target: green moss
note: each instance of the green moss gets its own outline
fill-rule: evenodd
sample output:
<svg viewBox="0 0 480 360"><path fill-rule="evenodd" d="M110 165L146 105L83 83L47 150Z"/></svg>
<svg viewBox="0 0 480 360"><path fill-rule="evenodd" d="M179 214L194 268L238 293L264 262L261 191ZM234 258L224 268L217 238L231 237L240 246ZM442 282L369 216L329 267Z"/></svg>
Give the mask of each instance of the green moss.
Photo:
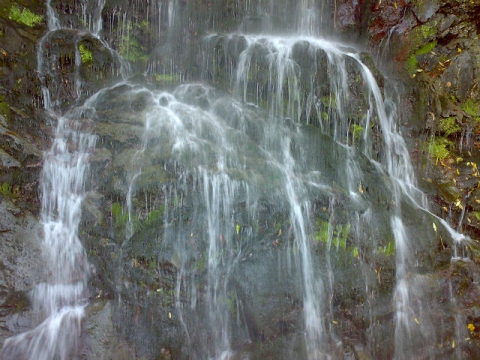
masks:
<svg viewBox="0 0 480 360"><path fill-rule="evenodd" d="M437 43L437 41L433 41L426 44L420 48L415 52L415 55L422 55L426 54L430 52L436 47Z"/></svg>
<svg viewBox="0 0 480 360"><path fill-rule="evenodd" d="M474 117L479 117L480 115L480 101L469 98L461 105L461 109L468 114Z"/></svg>
<svg viewBox="0 0 480 360"><path fill-rule="evenodd" d="M461 131L461 127L457 124L456 119L455 117L449 117L440 120L440 130L446 135L444 136L449 136L453 134L459 133Z"/></svg>
<svg viewBox="0 0 480 360"><path fill-rule="evenodd" d="M0 187L0 194L5 195L6 195L10 194L11 190L10 192L10 186L7 182L3 183Z"/></svg>
<svg viewBox="0 0 480 360"><path fill-rule="evenodd" d="M117 229L122 228L124 228L128 220L128 214L124 214L123 211L122 206L118 203L117 202L112 205L112 210L111 208L114 225Z"/></svg>
<svg viewBox="0 0 480 360"><path fill-rule="evenodd" d="M417 56L419 56L427 54L431 52L437 45L437 41L433 41L424 45L417 49L414 53L407 57L406 61L405 62L405 67L408 73L412 75L412 74L416 73L418 68L419 68L419 64Z"/></svg>
<svg viewBox="0 0 480 360"><path fill-rule="evenodd" d="M25 8L21 10L17 4L13 4L13 5L10 9L8 16L9 19L21 24L31 27L41 23L43 20L43 16L32 13L29 9Z"/></svg>
<svg viewBox="0 0 480 360"><path fill-rule="evenodd" d="M4 182L1 186L0 184L0 194L2 194L4 196L12 198L18 198L20 194L20 188L17 184L17 186L13 186L9 183L8 182Z"/></svg>
<svg viewBox="0 0 480 360"><path fill-rule="evenodd" d="M8 117L10 113L10 110L9 106L5 101L4 96L0 96L0 115L2 115Z"/></svg>
<svg viewBox="0 0 480 360"><path fill-rule="evenodd" d="M406 59L405 63L405 67L408 73L410 74L414 74L416 71L418 67L418 61L415 55L413 54Z"/></svg>
<svg viewBox="0 0 480 360"><path fill-rule="evenodd" d="M425 24L421 26L421 30L422 36L426 39L433 36L437 34L438 30L436 26L436 24L428 25L430 24Z"/></svg>
<svg viewBox="0 0 480 360"><path fill-rule="evenodd" d="M81 58L82 63L85 65L89 64L93 62L93 55L92 51L87 48L84 44L80 44L79 46L79 50Z"/></svg>

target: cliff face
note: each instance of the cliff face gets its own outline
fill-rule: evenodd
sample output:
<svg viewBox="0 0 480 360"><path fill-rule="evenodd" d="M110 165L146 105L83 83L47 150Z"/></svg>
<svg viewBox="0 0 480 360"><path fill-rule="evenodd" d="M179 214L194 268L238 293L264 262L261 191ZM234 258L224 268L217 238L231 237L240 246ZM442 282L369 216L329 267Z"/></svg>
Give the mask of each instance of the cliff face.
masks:
<svg viewBox="0 0 480 360"><path fill-rule="evenodd" d="M377 54L379 63L382 64L405 83L411 111L406 129L415 140L412 144L412 156L417 165L425 187L433 190L431 196L440 208L464 231L473 235L478 234L478 195L477 190L478 180L477 163L480 159L477 155L480 107L478 86L480 79L479 33L480 5L477 1L429 1L387 1L374 2L347 1L339 6L337 13L337 28L344 34L361 33L368 38L368 46L373 54ZM460 219L463 208L467 208L467 217ZM429 159L425 163L423 154Z"/></svg>
<svg viewBox="0 0 480 360"><path fill-rule="evenodd" d="M439 264L437 272L422 280L429 286L436 282L435 304L447 300L449 283L459 295L457 313L467 318L473 329L464 332L473 339L462 350L465 358L478 358L477 342L480 326L478 307L480 295L476 286L480 253L476 239L480 238L480 192L478 188L480 156L477 149L480 145L480 4L474 0L336 1L326 8L333 14L334 33L347 40L355 38L368 49L375 61L402 84L403 132L407 138L421 187L427 192L436 213L474 240L465 250L473 262L447 265L454 249L440 237L433 256ZM44 4L26 0L15 3L3 0L0 4L0 320L0 340L31 327L28 292L38 280L41 264L37 240L43 236L37 219L40 209L38 191L43 152L50 144L55 123L43 109L44 100L37 74L37 47L47 28ZM115 273L122 265L118 255L120 246L110 241L103 228L95 227L107 214L98 214L90 198L85 205L85 240L90 261L96 267L91 280L92 304L86 327L86 358L135 359L140 354L161 359L175 358L184 340L181 327L170 318L174 309L173 294L177 273L172 260L157 264L142 246L148 234L129 250L131 266L126 278L131 287L122 294L115 282L121 278ZM193 55L201 52L201 40L210 27L224 32L242 26L251 32L270 26L288 28L288 11L296 1L286 2L286 6L265 6L276 23L263 16L246 18L249 6L233 1L179 1L177 21L168 12L168 1L161 1L158 9L148 2L135 3L108 0L102 16L104 37L140 72L145 73L138 81L146 82L153 88L168 88L181 81L196 80L202 76L201 58ZM51 71L64 79L54 93L60 109L65 109L101 88L118 80L120 66L97 38L72 30L65 30L46 42L45 51L60 54ZM128 156L115 158L132 139L138 141L140 137L133 109L141 111L149 100L140 94L134 99L125 99L112 92L112 98L120 110L125 105L125 117L117 119L104 109L105 123L99 125L99 133L105 141L91 163L99 169L112 162L121 172ZM360 344L365 329L359 300L352 296L351 305L342 315L346 329ZM82 4L77 1L52 1L54 8L63 13L65 22L74 25L89 21L82 17ZM296 326L299 309L293 302L286 301L278 307L287 314L284 326ZM75 56L78 51L83 52L80 70L83 86L80 96L74 89ZM122 230L118 226L125 220L112 204L110 236L114 239ZM274 348L274 339L282 332L272 325L264 327L258 337ZM111 198L119 197L118 173L102 180L111 187ZM392 345L386 342L385 348L376 350L378 356L389 357ZM228 85L219 73L211 74L228 92ZM118 307L112 300L120 295L127 299L124 305ZM454 322L454 314L438 316L449 324ZM439 346L454 348L450 340L439 341ZM155 291L161 300L146 296ZM439 306L438 313L447 311L445 307ZM156 342L160 337L167 347ZM157 185L147 182L145 188ZM122 10L126 17L117 16ZM208 23L197 21L208 18Z"/></svg>

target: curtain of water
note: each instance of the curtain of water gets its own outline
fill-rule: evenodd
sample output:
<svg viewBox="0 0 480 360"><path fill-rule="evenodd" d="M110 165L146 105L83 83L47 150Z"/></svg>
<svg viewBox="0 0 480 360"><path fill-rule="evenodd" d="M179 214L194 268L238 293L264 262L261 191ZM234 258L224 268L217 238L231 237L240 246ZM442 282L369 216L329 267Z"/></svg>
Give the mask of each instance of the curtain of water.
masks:
<svg viewBox="0 0 480 360"><path fill-rule="evenodd" d="M51 65L44 62L56 61L55 55L46 56L44 44L55 31L61 29L60 21L52 7L50 0L46 0L48 31L39 43L37 56L38 72L41 81L45 109L57 123L51 148L44 155L44 164L41 176L42 209L40 217L43 227L42 257L44 262L44 280L32 290L32 309L37 318L37 327L27 332L7 339L2 350L2 358L6 360L64 360L77 359L79 355L82 319L86 316L84 309L87 303L86 284L89 273L89 266L85 252L78 234L78 228L81 218L81 205L86 191L85 186L88 173L88 158L95 146L96 138L91 132L91 123L86 117L94 115L90 106L94 99L90 99L84 106L73 110L64 115L60 114L56 102L52 102L49 88L45 79L50 75L49 86L56 87L61 79L57 79L49 70ZM96 37L102 29L101 13L104 5L104 0L94 4L94 14L87 24ZM81 60L77 49L75 65L75 86L78 97L80 87L78 76L78 70Z"/></svg>
<svg viewBox="0 0 480 360"><path fill-rule="evenodd" d="M237 56L228 55L228 74L237 99L213 102L212 89L198 84L179 86L173 94L140 90L153 99L145 119L144 144L134 157L126 201L129 222L123 246L133 239L136 213L134 202L136 183L142 179L144 166L166 149L170 157L164 162L177 177L163 187L166 205L164 251L170 253L170 263L178 270L175 292L175 307L187 339L185 353L196 359L231 359L235 358L235 335L247 341L260 337L253 326L233 332L232 311L236 311L238 324L244 321L242 290L231 275L254 253L248 249L252 240L260 238L258 221L261 202L287 214L292 241L287 241L284 260L290 275L300 283L303 315L303 352L309 360L338 359L343 346L332 327L332 299L336 282L331 253L340 247L341 231L348 232L352 226L359 237L372 220L372 207L364 201L363 174L356 151L360 151L362 160L388 179L392 203L388 226L395 242L396 282L394 300L396 312L395 359L410 358L416 354L413 345L430 341L419 336L415 322L430 332L428 317L422 315L423 304L416 302L411 292L415 260L402 206L405 202L428 213L424 196L417 188L406 146L398 128L395 105L383 97L373 75L354 51L341 44L318 37L321 13L318 1L302 0L297 5L296 32L288 36L235 34L222 37L224 51L234 48ZM48 0L49 32L40 42L37 58L46 109L58 122L53 145L46 154L42 178L42 220L44 227L45 280L33 290L34 308L41 324L31 331L6 340L3 352L5 359L75 359L84 311L88 265L78 234L81 202L84 196L89 154L95 146L95 139L82 116L94 116L95 95L82 107L61 117L44 81L47 74L43 42L53 32L62 28ZM317 125L336 148L335 168L320 170L310 163L310 158L324 155L308 153L306 132L299 125L303 123ZM324 265L315 255L312 193L328 199L327 232L315 240L328 244ZM105 1L83 3L85 26L98 38L102 30L101 14ZM131 25L125 12L118 11L120 43L129 40ZM169 0L168 5L168 27L177 31L179 1ZM340 222L339 203L343 200L353 208L348 230ZM260 12L273 11L272 2L247 2L244 7ZM374 148L370 126L375 121L381 132L381 151ZM366 114L353 115L351 101L361 98L366 105ZM355 82L362 85L360 93L352 94L352 74L356 75ZM458 241L463 240L444 221L439 220ZM139 92L133 87L128 90L133 98ZM276 275L287 283L287 276L282 273ZM77 50L76 67L80 67L80 56ZM159 15L163 9L158 2Z"/></svg>

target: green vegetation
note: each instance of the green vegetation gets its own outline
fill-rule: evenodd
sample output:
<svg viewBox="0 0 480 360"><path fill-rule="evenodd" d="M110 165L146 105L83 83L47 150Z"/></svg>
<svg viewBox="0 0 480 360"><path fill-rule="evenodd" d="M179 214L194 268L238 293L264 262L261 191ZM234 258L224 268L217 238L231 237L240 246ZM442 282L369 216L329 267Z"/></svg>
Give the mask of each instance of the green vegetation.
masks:
<svg viewBox="0 0 480 360"><path fill-rule="evenodd" d="M412 54L406 59L405 64L406 69L409 74L414 74L416 71L418 67L418 61L415 55L413 54Z"/></svg>
<svg viewBox="0 0 480 360"><path fill-rule="evenodd" d="M164 210L164 205L162 208L150 211L146 218L145 219L142 223L142 225L149 226L153 225L154 223L163 218Z"/></svg>
<svg viewBox="0 0 480 360"><path fill-rule="evenodd" d="M395 243L392 239L392 241L389 241L386 246L385 246L378 248L376 252L379 254L384 254L387 256L391 256L395 254Z"/></svg>
<svg viewBox="0 0 480 360"><path fill-rule="evenodd" d="M426 39L435 35L438 31L436 24L431 25L427 24L425 24L421 26L421 31L424 38Z"/></svg>
<svg viewBox="0 0 480 360"><path fill-rule="evenodd" d="M81 58L82 63L85 65L89 64L93 62L93 55L92 51L87 48L84 44L80 44L79 46L79 50Z"/></svg>
<svg viewBox="0 0 480 360"><path fill-rule="evenodd" d="M405 62L405 67L408 73L412 75L412 74L416 73L418 68L419 68L419 64L417 56L419 56L427 54L431 52L437 45L437 41L433 41L424 45L417 50L412 54L408 56Z"/></svg>
<svg viewBox="0 0 480 360"><path fill-rule="evenodd" d="M440 120L440 129L447 137L453 134L459 133L461 131L461 127L457 124L456 119L455 117L447 117L449 118L444 118Z"/></svg>
<svg viewBox="0 0 480 360"><path fill-rule="evenodd" d="M4 182L4 183L0 185L0 194L2 194L4 196L12 198L18 198L20 194L20 188L18 185L14 186L13 186L7 182Z"/></svg>
<svg viewBox="0 0 480 360"><path fill-rule="evenodd" d="M474 100L474 99L469 98L461 105L461 109L466 113L470 115L475 118L475 119L480 121L480 103L478 100Z"/></svg>
<svg viewBox="0 0 480 360"><path fill-rule="evenodd" d="M433 50L437 45L437 41L436 40L426 44L420 48L415 52L415 55L423 55L427 54Z"/></svg>
<svg viewBox="0 0 480 360"><path fill-rule="evenodd" d="M340 224L335 226L333 230L331 243L336 249L340 249L347 250L347 239L350 232L351 228L350 224ZM315 240L327 243L329 242L329 222L318 219L317 222L318 230L314 234Z"/></svg>
<svg viewBox="0 0 480 360"><path fill-rule="evenodd" d="M118 203L117 202L112 205L112 213L113 221L114 225L117 229L122 228L125 226L128 220L128 214L124 214L123 211L122 206Z"/></svg>
<svg viewBox="0 0 480 360"><path fill-rule="evenodd" d="M437 162L445 160L445 159L450 156L450 151L454 146L453 142L443 137L434 138L427 143L427 148L428 152L433 159Z"/></svg>
<svg viewBox="0 0 480 360"><path fill-rule="evenodd" d="M0 115L2 115L8 117L10 113L9 105L5 101L4 96L2 95L0 95Z"/></svg>
<svg viewBox="0 0 480 360"><path fill-rule="evenodd" d="M336 108L337 104L336 101L336 97L334 96L324 96L321 98L321 102L324 107L331 107Z"/></svg>
<svg viewBox="0 0 480 360"><path fill-rule="evenodd" d="M124 212L122 206L118 202L114 202L112 206L111 210L114 228L118 232L124 231L127 226L127 223L130 221L134 232L140 230L144 227L153 226L155 223L163 218L164 210L164 205L161 208L150 211L143 221L137 218L132 216L131 220L129 220L129 216L127 212Z"/></svg>
<svg viewBox="0 0 480 360"><path fill-rule="evenodd" d="M350 127L351 132L353 136L353 141L355 141L361 136L364 131L364 128L361 126L356 124L352 124Z"/></svg>
<svg viewBox="0 0 480 360"><path fill-rule="evenodd" d="M145 46L141 44L140 40L148 36L149 25L148 21L145 20L140 23L134 23L136 24L129 23L128 26L127 36L122 37L118 50L119 54L128 60L134 63L146 63L149 59L149 55L147 54L147 50Z"/></svg>
<svg viewBox="0 0 480 360"><path fill-rule="evenodd" d="M5 195L11 194L10 193L10 186L7 182L3 183L0 187L0 194Z"/></svg>
<svg viewBox="0 0 480 360"><path fill-rule="evenodd" d="M173 83L178 81L179 79L178 75L174 74L155 74L155 82L163 84L168 83Z"/></svg>
<svg viewBox="0 0 480 360"><path fill-rule="evenodd" d="M137 39L129 36L120 44L119 49L119 53L126 59L132 62L144 62L148 61L149 57L144 46L141 45Z"/></svg>
<svg viewBox="0 0 480 360"><path fill-rule="evenodd" d="M25 8L21 10L17 4L13 4L13 5L10 9L8 17L9 19L21 24L31 27L41 23L43 20L43 16L32 13L29 9Z"/></svg>

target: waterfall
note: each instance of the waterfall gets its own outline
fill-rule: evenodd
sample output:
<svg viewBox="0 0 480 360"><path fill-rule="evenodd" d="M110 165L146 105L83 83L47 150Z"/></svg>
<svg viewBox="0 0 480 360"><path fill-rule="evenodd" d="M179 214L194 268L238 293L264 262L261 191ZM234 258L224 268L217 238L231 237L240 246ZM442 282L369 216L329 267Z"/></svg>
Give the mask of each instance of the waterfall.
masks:
<svg viewBox="0 0 480 360"><path fill-rule="evenodd" d="M246 13L238 31L231 33L205 33L200 56L186 50L198 33L185 28L190 2L166 0L147 5L147 19L143 26L136 12L142 3L112 9L109 32L104 29L102 13L106 0L80 1L82 30L67 29L47 0L48 31L39 42L37 58L45 111L57 123L51 148L45 152L41 183L42 205L44 280L32 290L33 308L39 326L6 340L2 353L3 359L80 359L82 327L88 302L87 283L90 268L80 234L82 202L89 192L106 193L97 206L112 216L101 224L105 240L115 272L110 279L117 308L135 306L139 314L144 304L152 304L151 323L176 324L183 334L177 351L184 359L219 360L266 358L320 360L344 359L348 350L358 356L360 341L370 352L378 351L379 339L388 338L390 355L396 359L435 358L436 333L426 301L419 295L417 228L429 236L439 224L458 245L467 239L429 211L425 194L418 188L408 150L400 129L398 104L386 85L380 88L366 56L349 45L322 37L326 5L313 0L287 1L277 8L274 1L247 1L229 9ZM123 79L94 93L82 77L82 44L85 39L106 50L118 64ZM60 31L70 35L74 42L73 91L67 97L53 65L61 58L47 45ZM162 33L166 39L144 63L147 75L128 78L130 66L107 43L116 43L126 59L143 47L136 39L144 30ZM349 338L337 320L352 311L347 300L358 291L367 333L362 341ZM153 84L152 75L163 81L180 69L178 61L194 62L205 55L195 83L181 83L172 75L168 85ZM99 181L88 182L91 154L102 145L108 159L98 173ZM280 36L275 28L279 14L296 29ZM132 287L128 271L144 276L150 271L153 277ZM391 271L391 284L382 283L383 271ZM213 28L221 28L214 14L207 14ZM393 317L391 329L382 329L384 318ZM142 322L136 318L124 322L133 328ZM164 318L155 319L153 313L158 310ZM185 43L167 43L186 37ZM134 291L132 304L125 300Z"/></svg>
<svg viewBox="0 0 480 360"><path fill-rule="evenodd" d="M7 339L4 344L1 354L4 360L49 360L53 359L64 360L76 359L80 357L82 324L88 297L86 286L90 271L90 267L78 231L82 215L81 208L87 189L86 181L89 167L89 157L95 147L96 137L92 132L92 121L96 96L92 97L81 106L71 109L62 115L57 101L52 101L50 87L56 87L62 79L55 78L55 74L49 70L53 66L45 62L58 60L45 55L44 51L46 42L53 33L61 29L60 21L52 7L50 0L47 0L48 31L39 42L37 57L37 66L42 88L45 110L56 124L51 147L44 153L44 163L41 175L41 196L42 204L40 220L43 225L42 257L44 264L43 282L37 284L31 293L33 313L36 317L36 326L31 330ZM101 14L105 1L92 4L95 8L93 18L87 21L94 37L98 35L102 27ZM77 76L81 60L77 49L75 60L75 97L80 95L80 81ZM46 77L52 77L51 83L47 84Z"/></svg>

